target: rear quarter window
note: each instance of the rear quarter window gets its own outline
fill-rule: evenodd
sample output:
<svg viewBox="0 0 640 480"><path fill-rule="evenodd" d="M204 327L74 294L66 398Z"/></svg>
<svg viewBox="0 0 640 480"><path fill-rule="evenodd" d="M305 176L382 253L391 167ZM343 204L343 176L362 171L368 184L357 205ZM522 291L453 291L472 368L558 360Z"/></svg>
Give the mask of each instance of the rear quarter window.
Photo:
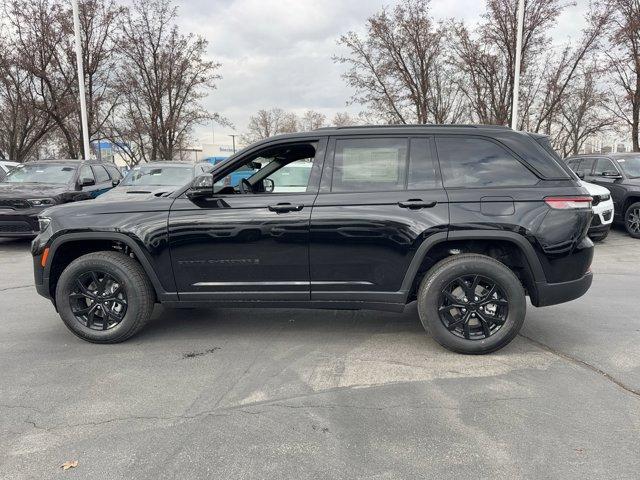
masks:
<svg viewBox="0 0 640 480"><path fill-rule="evenodd" d="M472 188L489 187L516 187L537 185L539 178L527 168L506 149L497 143L487 139L476 137L469 137L453 136L451 137L436 137L436 144L445 187L453 188L460 187Z"/></svg>

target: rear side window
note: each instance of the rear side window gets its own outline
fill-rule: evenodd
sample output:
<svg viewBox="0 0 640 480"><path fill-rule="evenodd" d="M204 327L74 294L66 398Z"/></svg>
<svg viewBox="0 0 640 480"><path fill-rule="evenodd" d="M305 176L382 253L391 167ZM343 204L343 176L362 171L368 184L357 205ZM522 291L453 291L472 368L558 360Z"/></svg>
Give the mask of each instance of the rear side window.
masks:
<svg viewBox="0 0 640 480"><path fill-rule="evenodd" d="M331 191L336 192L371 191L386 191L401 190L405 189L408 142L407 138L373 138L369 139L340 139L336 140Z"/></svg>
<svg viewBox="0 0 640 480"><path fill-rule="evenodd" d="M506 149L495 143L486 139L471 137L437 137L436 142L445 187L513 187L535 185L539 179L510 153Z"/></svg>
<svg viewBox="0 0 640 480"><path fill-rule="evenodd" d="M109 175L103 166L97 165L98 166L93 166L93 169L96 176L96 182L98 183L102 183L110 181L110 179Z"/></svg>
<svg viewBox="0 0 640 480"><path fill-rule="evenodd" d="M409 190L436 188L437 184L437 180L434 162L431 152L430 141L426 138L412 138L410 142L410 159L407 185Z"/></svg>

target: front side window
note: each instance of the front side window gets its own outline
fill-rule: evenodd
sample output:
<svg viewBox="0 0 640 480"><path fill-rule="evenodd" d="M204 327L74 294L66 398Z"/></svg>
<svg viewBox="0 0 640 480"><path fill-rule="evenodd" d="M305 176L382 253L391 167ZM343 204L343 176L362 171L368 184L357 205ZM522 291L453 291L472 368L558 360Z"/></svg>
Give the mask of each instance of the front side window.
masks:
<svg viewBox="0 0 640 480"><path fill-rule="evenodd" d="M214 187L214 193L221 194L255 194L288 193L306 192L308 188L317 146L316 142L309 143L281 145L267 148L257 153L247 157L233 170L227 173L221 178L217 178Z"/></svg>
<svg viewBox="0 0 640 480"><path fill-rule="evenodd" d="M604 158L599 158L596 163L593 175L596 176L602 176L604 172L610 172L617 173L617 170L613 163L610 159Z"/></svg>
<svg viewBox="0 0 640 480"><path fill-rule="evenodd" d="M107 172L103 166L97 165L98 166L93 166L93 168L96 178L96 182L98 183L102 183L109 182L110 178Z"/></svg>
<svg viewBox="0 0 640 480"><path fill-rule="evenodd" d="M617 158L618 163L621 167L625 174L630 178L640 178L640 155L638 156L626 156L623 158Z"/></svg>
<svg viewBox="0 0 640 480"><path fill-rule="evenodd" d="M111 178L111 179L115 180L123 178L120 172L116 167L109 165L105 166Z"/></svg>
<svg viewBox="0 0 640 480"><path fill-rule="evenodd" d="M388 191L403 190L405 186L408 145L407 139L401 138L376 138L372 139L340 139L336 141L331 192Z"/></svg>
<svg viewBox="0 0 640 480"><path fill-rule="evenodd" d="M445 187L453 188L458 187L513 187L534 185L540 180L503 147L492 141L480 138L470 137L439 137L436 142Z"/></svg>
<svg viewBox="0 0 640 480"><path fill-rule="evenodd" d="M4 181L8 183L31 183L54 184L67 184L72 181L77 167L57 164L23 164L17 166L8 173Z"/></svg>

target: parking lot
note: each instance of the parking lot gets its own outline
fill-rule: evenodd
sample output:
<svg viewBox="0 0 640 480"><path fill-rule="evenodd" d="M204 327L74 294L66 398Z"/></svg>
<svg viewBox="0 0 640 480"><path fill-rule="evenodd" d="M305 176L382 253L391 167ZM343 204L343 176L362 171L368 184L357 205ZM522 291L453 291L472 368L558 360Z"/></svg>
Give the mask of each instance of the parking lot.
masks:
<svg viewBox="0 0 640 480"><path fill-rule="evenodd" d="M574 302L542 309L530 307L521 336L498 353L477 357L456 355L441 348L423 331L413 307L403 314L296 310L167 310L157 307L154 320L132 340L118 345L94 345L79 340L65 328L49 302L35 294L28 241L0 241L0 477L5 478L189 478L520 478L638 478L640 459L640 243L618 230L597 247L594 265L595 281L588 295ZM78 460L78 467L62 472L62 462Z"/></svg>

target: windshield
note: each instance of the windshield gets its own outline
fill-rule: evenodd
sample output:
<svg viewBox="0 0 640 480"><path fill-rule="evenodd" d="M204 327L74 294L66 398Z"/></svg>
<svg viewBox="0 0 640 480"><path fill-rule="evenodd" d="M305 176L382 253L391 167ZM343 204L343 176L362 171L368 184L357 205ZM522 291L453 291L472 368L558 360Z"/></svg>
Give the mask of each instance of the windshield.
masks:
<svg viewBox="0 0 640 480"><path fill-rule="evenodd" d="M621 158L616 159L618 163L621 167L626 175L631 178L640 178L640 155L636 156L632 156Z"/></svg>
<svg viewBox="0 0 640 480"><path fill-rule="evenodd" d="M128 173L122 181L120 185L129 186L181 186L189 182L193 177L193 168L190 166L168 166L157 167L149 166L139 166L135 167Z"/></svg>
<svg viewBox="0 0 640 480"><path fill-rule="evenodd" d="M75 166L62 165L58 164L23 164L17 166L9 172L3 182L8 183L32 183L55 184L67 184L73 180L76 168Z"/></svg>

